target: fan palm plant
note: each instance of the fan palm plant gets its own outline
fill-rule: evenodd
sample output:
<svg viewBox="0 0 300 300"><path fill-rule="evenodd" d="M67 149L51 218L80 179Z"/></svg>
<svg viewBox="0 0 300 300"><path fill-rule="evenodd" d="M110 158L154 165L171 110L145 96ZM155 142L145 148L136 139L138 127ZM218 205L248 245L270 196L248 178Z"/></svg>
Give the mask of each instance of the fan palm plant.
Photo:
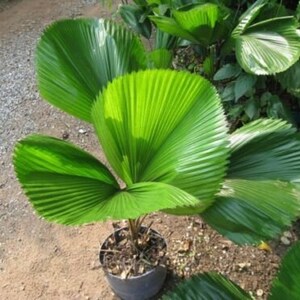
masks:
<svg viewBox="0 0 300 300"><path fill-rule="evenodd" d="M149 57L138 38L118 25L108 21L79 19L59 21L47 28L39 41L36 54L36 65L39 90L43 98L66 112L93 124L108 161L117 176L124 182L120 185L110 169L93 156L68 142L44 135L32 135L17 143L14 154L14 164L17 176L27 196L37 212L47 220L69 225L75 225L98 221L128 219L133 238L136 237L143 215L156 211L163 211L176 215L199 214L219 232L238 243L255 243L275 237L299 215L299 193L297 187L300 171L300 140L294 129L286 122L275 120L258 120L229 135L219 96L211 83L197 75L169 70L144 70L149 64Z"/></svg>

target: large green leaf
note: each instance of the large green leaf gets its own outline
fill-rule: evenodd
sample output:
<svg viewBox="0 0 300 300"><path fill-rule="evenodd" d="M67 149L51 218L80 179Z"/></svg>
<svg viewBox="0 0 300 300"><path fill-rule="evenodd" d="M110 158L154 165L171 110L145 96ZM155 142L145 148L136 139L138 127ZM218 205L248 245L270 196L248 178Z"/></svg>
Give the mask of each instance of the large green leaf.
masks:
<svg viewBox="0 0 300 300"><path fill-rule="evenodd" d="M139 39L133 35L133 33L120 26L109 21L94 19L78 19L74 20L66 20L58 21L49 26L44 32L38 44L36 52L36 64L38 84L40 92L43 98L61 109L75 116L87 121L91 122L90 112L92 104L99 92L111 81L116 77L126 73L146 67L146 56L145 51Z"/></svg>
<svg viewBox="0 0 300 300"><path fill-rule="evenodd" d="M94 107L92 114L100 141L111 165L124 182L129 185L136 182L150 181L163 182L176 186L199 198L199 212L211 203L213 195L218 191L225 172L228 149L227 145L225 120L219 98L214 87L204 78L184 72L179 72L167 70L149 70L126 75L113 81L99 97Z"/></svg>
<svg viewBox="0 0 300 300"><path fill-rule="evenodd" d="M172 12L175 20L179 26L185 30L193 35L202 45L207 46L211 42L214 29L220 17L220 11L218 6L214 4L210 3L199 5L192 9L185 11L175 10Z"/></svg>
<svg viewBox="0 0 300 300"><path fill-rule="evenodd" d="M276 78L284 89L287 89L288 92L297 97L300 98L300 80L299 82L300 74L300 60L297 61L299 62L297 62L287 70L284 72L280 73L276 75Z"/></svg>
<svg viewBox="0 0 300 300"><path fill-rule="evenodd" d="M211 3L203 3L186 10L172 10L173 18L162 16L154 16L149 18L157 25L159 29L192 42L206 47L211 43L219 39L226 29L225 23L226 15L220 8L218 5Z"/></svg>
<svg viewBox="0 0 300 300"><path fill-rule="evenodd" d="M297 32L297 22L294 17L288 17L280 17L271 19L248 26L243 31L239 30L234 30L232 36L235 40L235 51L237 59L242 68L247 72L259 75L266 75L278 73L284 71L294 64L299 59L300 51L300 38Z"/></svg>
<svg viewBox="0 0 300 300"><path fill-rule="evenodd" d="M277 236L286 228L291 225L292 221L298 216L300 212L299 193L292 184L278 181L258 181L237 179L226 180L222 189L213 205L209 208L201 215L207 223L220 233L238 244L258 244L263 240L268 240Z"/></svg>
<svg viewBox="0 0 300 300"><path fill-rule="evenodd" d="M284 257L282 261L281 260L281 265L278 273L275 280L273 281L272 286L270 293L269 300L283 300L281 299L297 300L299 299L300 291L300 263L299 265L300 259L300 242L298 241L288 252Z"/></svg>
<svg viewBox="0 0 300 300"><path fill-rule="evenodd" d="M267 180L298 181L300 178L300 141L295 129L289 124L284 121L278 120L265 119L252 122L235 131L230 137L231 147L231 155L227 178L234 179Z"/></svg>
<svg viewBox="0 0 300 300"><path fill-rule="evenodd" d="M178 285L175 289L162 297L162 300L211 300L215 299L230 300L248 300L253 299L247 292L243 290L233 282L223 276L213 272L209 273L195 275L189 279L184 281Z"/></svg>
<svg viewBox="0 0 300 300"><path fill-rule="evenodd" d="M270 239L277 235L293 221L300 213L300 195L293 183L299 182L300 172L300 141L291 125L279 120L259 120L248 124L234 132L230 137L231 157L226 181L213 206L203 213L203 217L209 224L221 233L237 243L258 243L262 240Z"/></svg>
<svg viewBox="0 0 300 300"><path fill-rule="evenodd" d="M198 43L198 39L195 38L192 34L180 27L180 26L173 18L164 16L149 16L149 17L153 23L154 22L159 29L160 30L164 32L168 33L177 37L184 38L182 39L188 40L196 44Z"/></svg>
<svg viewBox="0 0 300 300"><path fill-rule="evenodd" d="M109 218L114 219L136 218L147 213L166 208L175 208L179 206L194 206L199 202L195 197L175 187L163 183L149 182L134 184L122 191L116 181L107 168L95 158L89 154L64 141L45 136L34 135L23 140L17 144L14 155L14 163L17 175L26 193L37 212L50 221L66 224L79 224L105 220Z"/></svg>

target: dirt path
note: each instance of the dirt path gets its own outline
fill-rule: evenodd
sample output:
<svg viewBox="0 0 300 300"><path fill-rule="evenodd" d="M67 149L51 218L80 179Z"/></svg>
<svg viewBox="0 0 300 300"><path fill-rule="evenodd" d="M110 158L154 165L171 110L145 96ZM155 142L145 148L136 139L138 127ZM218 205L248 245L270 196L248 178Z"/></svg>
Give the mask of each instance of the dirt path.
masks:
<svg viewBox="0 0 300 300"><path fill-rule="evenodd" d="M99 245L112 229L110 222L73 228L47 223L37 217L20 189L15 177L11 163L11 154L16 141L30 133L37 132L60 137L67 134L71 141L102 159L97 140L90 126L54 109L40 99L36 89L33 62L33 55L36 42L44 26L59 18L87 16L108 16L110 12L99 8L97 1L77 0L62 1L58 0L20 0L8 3L8 7L0 12L0 187L0 300L46 299L74 299L109 300L116 299L108 288L98 261L98 253ZM264 252L251 247L236 247L195 218L176 218L154 213L150 218L158 223L155 228L168 238L172 271L169 275L169 283L174 283L174 278L191 275L197 272L213 270L227 275L255 295L264 292L261 298L265 299L270 282L276 271L281 254L287 247L277 243L274 253ZM296 232L291 231L291 241L297 238ZM192 246L187 250L186 245Z"/></svg>
<svg viewBox="0 0 300 300"><path fill-rule="evenodd" d="M33 54L37 38L44 26L59 18L100 15L108 15L109 11L100 11L99 6L95 1L69 1L25 0L8 3L8 7L0 13L1 66L0 77L1 83L0 138L0 164L1 168L0 179L0 299L114 299L106 284L99 266L97 256L100 241L108 234L111 229L110 223L73 228L49 224L36 217L22 192L15 178L11 164L11 152L16 141L29 133L38 132L59 137L64 133L68 132L72 141L94 152L98 151L97 141L91 137L91 130L87 124L78 121L58 111L39 99L35 84L33 62ZM79 129L84 129L84 134L79 133Z"/></svg>

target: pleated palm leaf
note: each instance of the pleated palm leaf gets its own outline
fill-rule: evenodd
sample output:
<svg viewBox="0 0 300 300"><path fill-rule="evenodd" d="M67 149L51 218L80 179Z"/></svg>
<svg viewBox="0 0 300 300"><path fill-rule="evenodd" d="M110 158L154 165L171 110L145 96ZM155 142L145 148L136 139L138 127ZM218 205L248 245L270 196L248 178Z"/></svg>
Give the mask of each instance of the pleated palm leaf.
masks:
<svg viewBox="0 0 300 300"><path fill-rule="evenodd" d="M211 272L193 276L193 277L183 282L171 292L161 298L164 300L208 300L212 299L245 300L251 300L253 297L230 280L224 276L216 273ZM300 288L299 282L300 278L300 268L299 264L300 258L300 242L297 242L288 252L283 259L277 275L273 281L272 284L270 293L267 299L272 300L279 300L284 299L295 300L299 300Z"/></svg>
<svg viewBox="0 0 300 300"><path fill-rule="evenodd" d="M124 185L120 186L114 176L104 164L88 153L67 142L47 136L33 135L21 140L16 146L14 154L14 164L18 179L37 212L47 220L65 224L80 224L111 219L126 219L135 220L148 213L161 210L178 215L187 214L201 214L209 224L237 243L256 243L277 235L299 215L299 194L297 188L300 171L300 142L293 128L284 122L272 120L260 120L246 126L229 136L220 100L215 88L206 80L196 75L168 70L135 70L144 67L144 58L141 46L128 32L110 23L109 30L99 30L106 22L94 20L59 21L44 32L37 49L37 71L40 91L43 97L63 110L90 122L94 125L108 162ZM124 46L118 48L120 37Z"/></svg>
<svg viewBox="0 0 300 300"><path fill-rule="evenodd" d="M172 17L158 15L149 17L156 25L160 30L189 41L195 44L199 44L204 47L211 45L212 43L225 36L228 30L225 21L229 15L229 11L223 5L210 3L203 3L192 6L190 9L172 9Z"/></svg>

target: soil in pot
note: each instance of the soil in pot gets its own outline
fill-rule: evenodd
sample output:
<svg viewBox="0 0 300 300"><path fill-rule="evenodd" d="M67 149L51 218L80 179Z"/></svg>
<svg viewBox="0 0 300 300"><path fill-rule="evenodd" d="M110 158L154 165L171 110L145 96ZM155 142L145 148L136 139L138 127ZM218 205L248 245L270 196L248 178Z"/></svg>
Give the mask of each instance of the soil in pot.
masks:
<svg viewBox="0 0 300 300"><path fill-rule="evenodd" d="M100 254L100 262L106 274L108 281L115 293L123 299L130 300L137 300L148 299L158 293L162 286L165 280L167 271L165 266L166 256L166 243L163 237L157 231L145 226L141 226L138 236L137 243L133 244L131 236L127 227L118 229L105 240L101 247Z"/></svg>

